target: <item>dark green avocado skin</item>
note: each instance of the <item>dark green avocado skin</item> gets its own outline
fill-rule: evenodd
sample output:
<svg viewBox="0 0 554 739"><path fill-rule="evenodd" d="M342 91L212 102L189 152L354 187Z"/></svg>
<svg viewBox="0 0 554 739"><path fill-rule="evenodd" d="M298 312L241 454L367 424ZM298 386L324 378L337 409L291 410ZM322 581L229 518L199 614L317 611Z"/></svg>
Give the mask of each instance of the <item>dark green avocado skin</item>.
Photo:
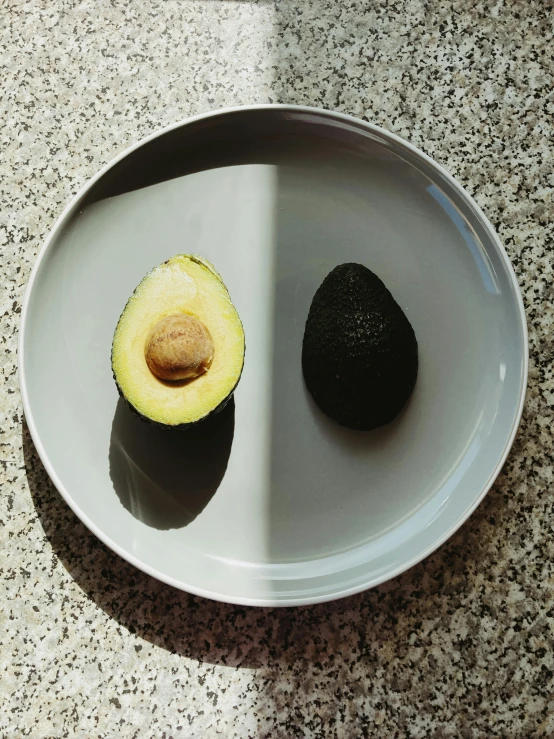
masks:
<svg viewBox="0 0 554 739"><path fill-rule="evenodd" d="M414 388L418 371L418 346L414 331L406 316L382 281L364 265L346 262L332 270L315 293L306 322L302 351L302 367L307 388L322 411L341 425L358 430L370 430L386 424L394 419L406 403Z"/></svg>

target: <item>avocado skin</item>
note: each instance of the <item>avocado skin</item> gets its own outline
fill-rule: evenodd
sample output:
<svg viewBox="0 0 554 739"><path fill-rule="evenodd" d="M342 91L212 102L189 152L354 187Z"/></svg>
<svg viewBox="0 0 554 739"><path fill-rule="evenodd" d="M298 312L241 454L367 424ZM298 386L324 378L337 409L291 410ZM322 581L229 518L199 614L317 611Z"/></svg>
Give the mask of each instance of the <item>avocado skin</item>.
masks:
<svg viewBox="0 0 554 739"><path fill-rule="evenodd" d="M332 270L315 293L306 322L302 351L302 367L306 385L320 409L339 424L355 430L370 430L386 424L393 420L406 403L414 388L418 371L418 346L414 331L406 316L382 281L364 265L346 262Z"/></svg>

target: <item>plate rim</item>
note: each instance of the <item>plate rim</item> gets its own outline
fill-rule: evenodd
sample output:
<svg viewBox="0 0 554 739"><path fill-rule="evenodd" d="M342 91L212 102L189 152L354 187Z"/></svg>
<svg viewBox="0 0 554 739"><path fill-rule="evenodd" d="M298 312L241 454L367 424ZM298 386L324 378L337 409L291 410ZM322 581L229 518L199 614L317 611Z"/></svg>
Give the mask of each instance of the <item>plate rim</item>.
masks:
<svg viewBox="0 0 554 739"><path fill-rule="evenodd" d="M521 420L526 398L529 366L529 349L527 320L520 286L510 259L496 231L481 208L470 194L442 165L405 139L375 124L352 115L317 107L298 105L261 103L253 105L240 105L222 108L193 115L158 129L128 146L97 171L71 198L54 223L37 254L23 296L17 351L18 361L18 380L25 419L32 439L40 459L50 479L66 503L79 519L99 540L120 557L148 575L179 590L220 602L244 606L273 607L292 607L333 601L371 589L402 574L426 558L446 542L467 520L486 496L500 472L513 445ZM505 447L493 471L472 503L452 525L417 555L379 576L368 576L367 581L331 593L317 594L306 597L289 597L285 599L230 596L185 583L165 574L136 557L107 536L81 509L58 476L42 443L34 418L28 394L24 354L25 330L30 299L37 276L44 258L66 221L92 187L115 165L146 144L172 131L203 120L240 112L260 110L310 114L357 126L406 150L439 174L462 198L495 246L509 275L512 291L517 303L523 346L518 405Z"/></svg>

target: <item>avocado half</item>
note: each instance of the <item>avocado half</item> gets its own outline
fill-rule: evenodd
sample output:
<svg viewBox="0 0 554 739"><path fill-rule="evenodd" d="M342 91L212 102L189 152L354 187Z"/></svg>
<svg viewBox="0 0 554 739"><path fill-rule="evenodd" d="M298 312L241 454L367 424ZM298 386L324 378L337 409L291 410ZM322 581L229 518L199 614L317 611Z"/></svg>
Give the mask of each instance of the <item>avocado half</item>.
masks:
<svg viewBox="0 0 554 739"><path fill-rule="evenodd" d="M230 399L240 379L244 362L245 338L242 323L221 277L210 262L196 255L182 254L173 257L148 273L135 290L120 316L113 338L111 359L114 378L120 394L134 412L145 420L166 428L183 429L204 419L223 408ZM155 375L147 361L147 349L156 326L163 325L164 320L178 320L182 316L190 317L211 339L209 361L199 370L200 374L189 379L167 380ZM171 322L166 335L172 338Z"/></svg>

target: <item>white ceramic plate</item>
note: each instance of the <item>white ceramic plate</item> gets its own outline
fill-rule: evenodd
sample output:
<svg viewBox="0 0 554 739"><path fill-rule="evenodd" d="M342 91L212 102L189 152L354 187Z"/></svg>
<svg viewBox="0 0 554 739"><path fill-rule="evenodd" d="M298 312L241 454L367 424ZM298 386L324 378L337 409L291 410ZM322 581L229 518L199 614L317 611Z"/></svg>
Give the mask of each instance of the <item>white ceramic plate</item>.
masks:
<svg viewBox="0 0 554 739"><path fill-rule="evenodd" d="M85 524L112 549L140 569L176 587L211 598L243 604L292 605L335 599L375 585L411 567L445 541L475 509L501 468L514 437L523 407L527 369L527 341L524 311L514 273L493 229L474 201L440 166L399 138L365 122L327 111L285 106L255 106L198 116L154 134L117 157L84 187L57 221L34 268L24 303L20 342L20 379L26 418L40 457L62 496ZM151 268L179 252L197 252L213 262L222 275L244 323L247 343L245 369L232 406L206 426L173 437L136 420L118 399L110 368L111 339L118 317L135 286ZM329 270L344 261L362 262L381 277L412 322L419 342L420 368L416 389L404 413L389 427L367 434L344 430L318 412L303 385L300 356L304 325L313 294Z"/></svg>

